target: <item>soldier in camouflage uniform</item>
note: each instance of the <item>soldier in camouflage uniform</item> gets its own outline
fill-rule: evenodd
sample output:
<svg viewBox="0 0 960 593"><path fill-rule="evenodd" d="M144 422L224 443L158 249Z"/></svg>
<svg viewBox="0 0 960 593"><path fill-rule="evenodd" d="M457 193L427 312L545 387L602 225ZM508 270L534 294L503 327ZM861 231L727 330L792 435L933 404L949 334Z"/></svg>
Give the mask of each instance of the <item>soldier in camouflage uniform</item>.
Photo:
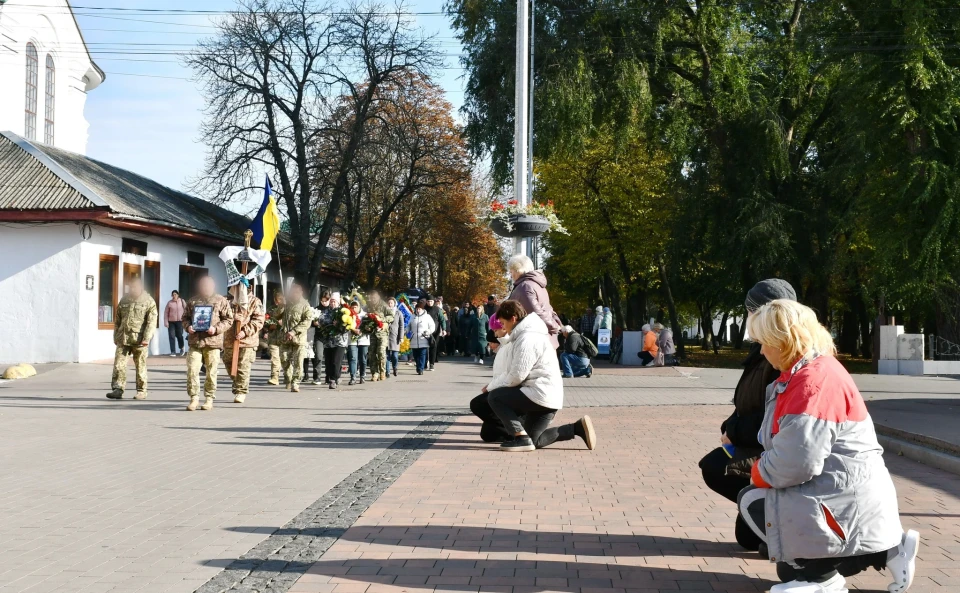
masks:
<svg viewBox="0 0 960 593"><path fill-rule="evenodd" d="M279 377L281 372L280 349L282 334L281 328L284 310L285 310L285 296L279 291L274 294L274 306L269 312L269 319L267 323L268 329L266 336L268 341L268 348L270 356L271 366L270 378L268 383L272 385L279 385Z"/></svg>
<svg viewBox="0 0 960 593"><path fill-rule="evenodd" d="M393 322L395 313L390 311L378 292L374 290L369 293L367 299L367 312L376 314L384 326L371 336L370 357L370 364L373 381L380 381L386 379L386 361L389 332L389 326Z"/></svg>
<svg viewBox="0 0 960 593"><path fill-rule="evenodd" d="M128 357L133 356L136 370L136 385L137 391L135 399L142 400L147 398L147 372L146 363L149 344L157 328L158 316L157 304L153 298L144 291L142 281L136 278L129 286L129 292L118 303L114 320L114 340L116 351L111 385L112 391L105 396L111 399L121 399L124 391Z"/></svg>
<svg viewBox="0 0 960 593"><path fill-rule="evenodd" d="M190 398L187 410L194 411L198 408L200 387L199 374L201 365L205 368L206 376L204 388L205 402L201 407L202 411L212 409L217 387L217 377L220 360L220 352L223 348L224 333L229 329L233 321L233 308L224 296L217 294L213 278L206 276L197 281L197 295L187 301L183 317L183 323L188 335L189 351L187 355L187 391ZM196 331L193 326L194 309L202 305L212 306L208 331Z"/></svg>
<svg viewBox="0 0 960 593"><path fill-rule="evenodd" d="M280 356L283 369L286 387L293 392L299 392L299 384L302 378L304 352L306 348L307 334L313 319L313 311L304 296L302 287L295 284L291 287L281 326L281 333Z"/></svg>
<svg viewBox="0 0 960 593"><path fill-rule="evenodd" d="M239 354L236 375L230 375L233 382L233 393L235 397L234 403L243 403L249 390L250 370L256 356L256 352L259 342L259 333L265 322L263 307L261 301L253 295L253 291L249 290L248 302L245 307L234 301L232 305L234 316L234 322L224 334L224 348L222 352L222 358L229 374L231 370L235 343L239 340ZM236 333L238 321L240 326L240 334Z"/></svg>

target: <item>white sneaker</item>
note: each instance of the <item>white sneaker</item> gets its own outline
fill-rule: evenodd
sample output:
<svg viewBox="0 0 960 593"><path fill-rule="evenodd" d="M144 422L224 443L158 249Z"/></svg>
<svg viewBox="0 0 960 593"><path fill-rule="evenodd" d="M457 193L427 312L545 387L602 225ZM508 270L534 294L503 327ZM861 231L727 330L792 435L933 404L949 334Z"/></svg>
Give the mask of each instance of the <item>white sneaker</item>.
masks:
<svg viewBox="0 0 960 593"><path fill-rule="evenodd" d="M915 563L920 543L920 537L918 532L914 530L908 530L903 536L901 543L897 548L895 557L887 559L887 566L894 580L887 588L890 593L903 593L911 587L915 572Z"/></svg>
<svg viewBox="0 0 960 593"><path fill-rule="evenodd" d="M177 357L177 354L176 353L172 353L167 356L171 357Z"/></svg>
<svg viewBox="0 0 960 593"><path fill-rule="evenodd" d="M837 573L830 579L821 583L816 583L796 580L776 585L770 589L770 593L848 593L848 589L845 586L845 580L843 576Z"/></svg>
<svg viewBox="0 0 960 593"><path fill-rule="evenodd" d="M479 364L482 365L484 364L484 361L481 357L478 361Z"/></svg>

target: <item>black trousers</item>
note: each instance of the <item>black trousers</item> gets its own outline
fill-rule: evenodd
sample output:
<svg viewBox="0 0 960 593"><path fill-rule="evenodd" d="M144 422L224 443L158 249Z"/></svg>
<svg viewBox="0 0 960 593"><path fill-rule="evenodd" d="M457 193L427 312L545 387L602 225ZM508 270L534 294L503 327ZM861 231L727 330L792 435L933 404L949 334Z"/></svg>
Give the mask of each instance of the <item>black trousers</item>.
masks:
<svg viewBox="0 0 960 593"><path fill-rule="evenodd" d="M434 367L438 359L439 344L441 339L438 335L434 335L430 342L429 353L429 366L430 368Z"/></svg>
<svg viewBox="0 0 960 593"><path fill-rule="evenodd" d="M576 436L573 423L554 427L549 426L558 410L546 408L537 404L528 398L519 387L505 387L496 389L475 399L486 397L485 409L482 404L476 405L484 415L476 414L484 420L485 426L490 420L491 428L487 430L487 434L503 434L501 440L512 439L516 432L524 431L530 437L537 448L542 448L559 441L573 440ZM480 436L486 441L483 427ZM471 401L471 410L476 406ZM496 419L497 423L493 424L492 419ZM492 417L487 416L488 410Z"/></svg>
<svg viewBox="0 0 960 593"><path fill-rule="evenodd" d="M178 352L182 352L184 348L183 326L182 321L169 321L168 331L168 335L171 354ZM175 343L179 347L175 350Z"/></svg>
<svg viewBox="0 0 960 593"><path fill-rule="evenodd" d="M654 356L646 351L642 351L637 354L640 359L642 364L647 365L654 360Z"/></svg>
<svg viewBox="0 0 960 593"><path fill-rule="evenodd" d="M324 362L324 342L320 340L314 340L313 346L314 350L314 356L312 360L312 366L313 370L312 377L315 381L319 380L319 370L322 366L326 370ZM306 372L303 377L307 376Z"/></svg>
<svg viewBox="0 0 960 593"><path fill-rule="evenodd" d="M706 455L699 463L704 482L710 489L732 502L737 503L739 492L750 485L750 479L743 477L726 475L725 471L730 459L722 448L718 447ZM744 548L751 551L757 551L762 541L746 524L738 513L735 525L735 537L738 543Z"/></svg>
<svg viewBox="0 0 960 593"><path fill-rule="evenodd" d="M326 377L327 381L339 381L342 369L342 364L346 351L346 347L327 347L324 352L324 362Z"/></svg>

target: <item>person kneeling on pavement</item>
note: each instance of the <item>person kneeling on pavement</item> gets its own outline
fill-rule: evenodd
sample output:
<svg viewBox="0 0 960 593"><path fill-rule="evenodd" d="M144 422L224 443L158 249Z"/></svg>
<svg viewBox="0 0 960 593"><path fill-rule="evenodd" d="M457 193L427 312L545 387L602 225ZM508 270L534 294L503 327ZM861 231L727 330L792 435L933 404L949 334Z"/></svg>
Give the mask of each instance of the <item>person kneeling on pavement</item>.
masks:
<svg viewBox="0 0 960 593"><path fill-rule="evenodd" d="M794 301L779 299L760 307L747 321L748 334L761 344L761 353L782 375L768 387L764 419L759 433L764 452L751 468L752 485L741 491L738 502L743 519L768 546L770 560L777 563L777 573L784 582L771 588L771 593L846 593L845 578L871 568L890 569L894 581L887 586L889 593L904 593L912 584L920 536L915 530L904 532L900 522L896 489L884 462L871 417L853 379L836 358L833 340L811 309Z"/></svg>
<svg viewBox="0 0 960 593"><path fill-rule="evenodd" d="M565 325L560 329L564 336L563 352L560 355L560 360L563 372L563 378L582 377L591 378L593 369L590 362L590 358L586 350L584 338L569 325Z"/></svg>
<svg viewBox="0 0 960 593"><path fill-rule="evenodd" d="M742 363L743 371L735 389L733 399L734 409L731 414L720 426L720 445L702 458L699 463L704 483L712 490L736 504L739 492L750 484L750 468L763 449L759 441L759 431L763 421L766 387L779 377L780 371L772 367L762 355L760 343L753 343L746 358ZM797 300L795 290L787 281L777 278L760 281L746 294L745 305L748 316L754 314L759 307L777 299ZM761 557L768 558L765 544L752 531L738 513L735 524L735 539L742 547L751 551L760 551Z"/></svg>
<svg viewBox="0 0 960 593"><path fill-rule="evenodd" d="M563 385L557 356L547 326L538 315L527 313L518 301L507 300L502 303L495 315L502 326L500 344L493 366L493 379L471 403L471 410L485 422L480 435L487 442L502 441L501 450L508 452L524 452L545 447L557 441L567 441L579 436L592 451L596 445L596 436L589 416L585 416L576 422L556 427L550 427L551 422L563 404Z"/></svg>

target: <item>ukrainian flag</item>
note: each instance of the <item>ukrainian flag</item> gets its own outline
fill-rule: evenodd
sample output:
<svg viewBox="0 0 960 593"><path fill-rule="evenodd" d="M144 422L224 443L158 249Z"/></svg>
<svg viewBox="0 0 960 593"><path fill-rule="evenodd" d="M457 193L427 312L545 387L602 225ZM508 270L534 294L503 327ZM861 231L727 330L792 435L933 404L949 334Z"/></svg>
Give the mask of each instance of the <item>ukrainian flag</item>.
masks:
<svg viewBox="0 0 960 593"><path fill-rule="evenodd" d="M249 228L253 233L250 247L267 251L271 251L280 228L280 221L276 202L268 176L265 182L265 193L263 202L256 217L252 221Z"/></svg>

